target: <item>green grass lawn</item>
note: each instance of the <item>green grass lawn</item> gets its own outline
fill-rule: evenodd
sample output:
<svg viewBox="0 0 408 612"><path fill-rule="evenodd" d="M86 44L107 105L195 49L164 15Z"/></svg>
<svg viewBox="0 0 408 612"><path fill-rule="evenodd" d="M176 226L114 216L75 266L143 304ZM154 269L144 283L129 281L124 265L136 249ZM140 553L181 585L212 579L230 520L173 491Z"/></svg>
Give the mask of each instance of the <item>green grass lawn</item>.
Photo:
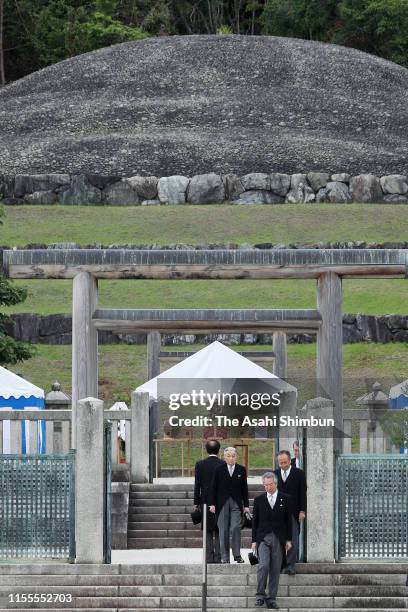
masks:
<svg viewBox="0 0 408 612"><path fill-rule="evenodd" d="M315 282L311 280L187 280L113 280L99 282L99 306L107 308L197 308L201 307L218 308L316 308L316 295ZM408 314L408 281L400 279L380 280L347 280L343 282L344 296L344 312L371 314ZM8 312L34 312L43 314L62 313L70 313L72 308L72 280L27 280L14 282L29 289L29 297L25 302L4 310Z"/></svg>
<svg viewBox="0 0 408 612"><path fill-rule="evenodd" d="M404 344L377 345L373 344L344 345L344 405L348 408L356 407L356 399L372 388L372 384L377 380L381 382L383 390L387 392L392 385L407 378L408 345ZM104 399L106 408L119 399L129 403L131 391L146 380L146 346L105 345L99 347L99 397ZM71 346L38 345L37 354L33 359L11 368L48 392L54 380L58 380L65 392L70 393L71 377ZM288 381L298 389L300 407L309 399L315 396L315 365L316 345L288 345ZM260 444L258 442L251 445L251 466L256 467L267 467L271 452L270 443ZM173 443L166 446L162 454L162 467L179 467L181 455L180 443ZM201 456L201 446L197 441L192 448L191 465ZM259 346L250 348L267 349L271 347ZM190 350L197 350L201 347L197 345ZM173 364L167 363L162 370ZM246 347L233 347L239 350Z"/></svg>
<svg viewBox="0 0 408 612"><path fill-rule="evenodd" d="M408 217L403 206L387 205L386 210L380 205L338 205L311 204L305 205L243 206L234 205L135 207L24 206L6 207L6 216L0 230L2 244L22 246L31 243L76 242L83 245L95 243L110 244L153 244L166 245L174 243L192 244L231 243L236 244L260 242L310 244L320 241L364 240L377 242L404 240L408 235ZM276 308L282 307L315 308L315 281L276 280L270 281L153 281L139 280L135 281L100 281L100 307L135 308L173 307ZM344 282L344 311L352 313L381 314L407 314L408 283L403 280L365 280ZM28 301L12 308L7 312L67 313L71 311L72 281L47 281L22 281L29 291Z"/></svg>
<svg viewBox="0 0 408 612"><path fill-rule="evenodd" d="M357 240L373 242L396 241L406 240L408 233L408 216L404 205L349 204L345 205L318 204L286 205L262 206L229 205L137 207L87 206L24 206L6 207L6 217L1 228L1 245L22 246L33 243L76 242L81 245L95 244L151 244L166 245L174 243L192 244L227 243L247 243L252 244L260 242L310 244L322 241L344 241Z"/></svg>
<svg viewBox="0 0 408 612"><path fill-rule="evenodd" d="M354 399L366 392L367 388L378 378L383 384L385 389L408 377L408 344L361 344L343 346L344 358L344 371L345 403L347 407L353 407ZM129 401L131 391L147 379L146 345L100 345L99 350L99 396L109 404L118 400ZM37 345L37 355L28 361L9 368L46 390L50 390L52 384L57 378L65 392L71 393L71 346ZM298 388L300 405L314 395L316 344L310 345L288 345L288 380ZM250 349L268 350L272 347L258 345ZM194 345L190 350L198 350L199 345ZM239 350L245 348L237 346L232 348ZM173 364L166 363L163 370Z"/></svg>

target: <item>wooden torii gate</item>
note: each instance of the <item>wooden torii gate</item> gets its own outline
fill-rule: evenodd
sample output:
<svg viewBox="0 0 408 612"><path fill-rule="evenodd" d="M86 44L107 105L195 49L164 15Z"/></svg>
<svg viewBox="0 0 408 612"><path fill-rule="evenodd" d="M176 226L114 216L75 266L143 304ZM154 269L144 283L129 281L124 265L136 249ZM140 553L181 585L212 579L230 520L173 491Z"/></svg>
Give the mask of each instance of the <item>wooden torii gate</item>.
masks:
<svg viewBox="0 0 408 612"><path fill-rule="evenodd" d="M99 329L126 332L148 332L151 369L157 361L160 343L158 334L162 332L195 333L246 331L251 332L317 332L317 368L318 394L333 399L335 407L335 425L341 431L343 423L342 334L342 278L396 278L407 277L408 250L367 249L311 250L147 250L49 249L43 250L3 250L3 272L7 277L19 279L73 279L72 380L73 410L79 399L98 396L97 352ZM211 309L103 310L97 308L97 279L263 279L317 279L317 310L224 310ZM341 438L336 438L337 449L341 450Z"/></svg>

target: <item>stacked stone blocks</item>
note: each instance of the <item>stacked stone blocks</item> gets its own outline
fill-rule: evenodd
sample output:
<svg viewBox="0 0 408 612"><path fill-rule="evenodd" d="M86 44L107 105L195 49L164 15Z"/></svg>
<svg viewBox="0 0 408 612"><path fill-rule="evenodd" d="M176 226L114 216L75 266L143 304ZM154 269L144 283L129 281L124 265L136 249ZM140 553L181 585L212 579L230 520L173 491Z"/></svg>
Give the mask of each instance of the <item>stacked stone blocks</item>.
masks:
<svg viewBox="0 0 408 612"><path fill-rule="evenodd" d="M117 176L54 174L0 176L0 197L5 204L121 205L125 206L144 205L214 204L226 202L242 204L325 203L408 203L408 179L406 175L394 174L378 177L373 174L361 174L353 177L346 173L332 174L312 171L306 174L260 173L249 173L243 176L232 174L223 175L212 173L197 175L190 178L178 175L164 177L144 176L121 177Z"/></svg>

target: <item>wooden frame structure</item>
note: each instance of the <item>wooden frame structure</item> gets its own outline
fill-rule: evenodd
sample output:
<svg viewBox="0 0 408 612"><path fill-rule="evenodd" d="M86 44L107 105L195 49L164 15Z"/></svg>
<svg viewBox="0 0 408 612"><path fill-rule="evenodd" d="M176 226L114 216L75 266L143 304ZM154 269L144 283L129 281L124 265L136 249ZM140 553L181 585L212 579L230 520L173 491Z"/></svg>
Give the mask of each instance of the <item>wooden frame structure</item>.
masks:
<svg viewBox="0 0 408 612"><path fill-rule="evenodd" d="M287 331L317 333L317 365L318 393L335 401L335 425L341 430L343 422L342 355L342 278L407 278L408 250L367 249L231 250L136 250L116 249L108 250L88 249L56 250L3 250L3 273L11 278L26 279L73 279L72 401L74 410L78 399L98 396L97 355L98 329L125 332L148 331L148 377L158 375L160 344L160 332L199 332L220 331L277 332L274 353L284 353ZM317 310L179 310L101 310L97 308L97 279L132 279L138 279L315 279L317 283ZM284 376L286 368L282 358L277 375Z"/></svg>

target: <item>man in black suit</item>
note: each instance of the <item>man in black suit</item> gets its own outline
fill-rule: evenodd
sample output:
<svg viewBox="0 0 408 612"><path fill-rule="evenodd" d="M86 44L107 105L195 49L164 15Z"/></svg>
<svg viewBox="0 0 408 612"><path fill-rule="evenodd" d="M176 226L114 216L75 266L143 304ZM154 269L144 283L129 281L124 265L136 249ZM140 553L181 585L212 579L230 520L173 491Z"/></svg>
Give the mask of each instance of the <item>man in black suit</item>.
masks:
<svg viewBox="0 0 408 612"><path fill-rule="evenodd" d="M278 478L278 488L280 492L285 493L290 496L291 500L292 516L292 548L290 552L287 556L287 566L284 572L290 575L295 575L295 564L298 559L299 538L300 522L305 520L306 514L306 492L307 488L305 475L302 469L291 466L291 457L289 451L284 450L278 453L278 462L279 468L275 472Z"/></svg>
<svg viewBox="0 0 408 612"><path fill-rule="evenodd" d="M300 468L300 447L299 442L300 441L296 440L293 443L293 455L294 455L291 460L291 465L294 467Z"/></svg>
<svg viewBox="0 0 408 612"><path fill-rule="evenodd" d="M217 522L219 531L221 555L221 563L230 563L230 531L232 542L232 550L235 562L245 563L240 553L241 537L241 520L242 512L249 512L249 499L247 477L245 467L237 463L237 453L235 448L229 447L224 450L225 463L216 468L210 494L210 511L217 514Z"/></svg>
<svg viewBox="0 0 408 612"><path fill-rule="evenodd" d="M252 526L252 546L253 552L257 549L259 562L257 576L256 606L261 607L265 602L267 608L278 609L276 599L282 562L284 551L288 552L291 548L291 532L292 520L289 497L278 490L277 485L277 476L271 472L267 472L261 478L266 492L255 498L254 503ZM266 587L269 576L268 595L266 595Z"/></svg>
<svg viewBox="0 0 408 612"><path fill-rule="evenodd" d="M200 506L202 510L205 503L208 504L209 492L213 480L215 469L220 465L225 464L218 456L220 445L217 440L208 440L205 445L208 454L207 458L197 462L195 466L194 503L193 509L197 510ZM208 563L220 563L221 559L218 527L216 523L215 515L207 510L206 554Z"/></svg>

